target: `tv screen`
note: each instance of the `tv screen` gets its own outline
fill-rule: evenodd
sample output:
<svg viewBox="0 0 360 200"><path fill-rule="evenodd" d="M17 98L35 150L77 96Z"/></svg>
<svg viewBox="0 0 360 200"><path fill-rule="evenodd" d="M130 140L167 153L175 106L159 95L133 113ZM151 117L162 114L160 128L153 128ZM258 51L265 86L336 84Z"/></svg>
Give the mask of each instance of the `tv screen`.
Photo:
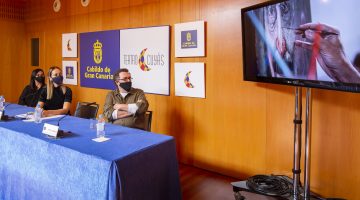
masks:
<svg viewBox="0 0 360 200"><path fill-rule="evenodd" d="M299 86L320 88L354 92L360 92L360 13L358 9L360 5L360 0L282 0L280 1L270 1L242 9L242 27L244 80L251 81L266 82Z"/></svg>

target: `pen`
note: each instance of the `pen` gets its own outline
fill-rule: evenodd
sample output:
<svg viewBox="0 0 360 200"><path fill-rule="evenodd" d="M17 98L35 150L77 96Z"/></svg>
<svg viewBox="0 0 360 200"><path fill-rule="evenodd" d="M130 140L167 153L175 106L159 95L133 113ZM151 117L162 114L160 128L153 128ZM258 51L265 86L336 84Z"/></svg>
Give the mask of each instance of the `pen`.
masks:
<svg viewBox="0 0 360 200"><path fill-rule="evenodd" d="M329 35L339 35L338 33L325 31L323 29L322 31L318 30L308 29L311 30L319 34L323 37L325 37ZM295 34L301 34L304 39L305 37L305 30L297 28L283 27L281 27L285 29L294 30L295 32Z"/></svg>

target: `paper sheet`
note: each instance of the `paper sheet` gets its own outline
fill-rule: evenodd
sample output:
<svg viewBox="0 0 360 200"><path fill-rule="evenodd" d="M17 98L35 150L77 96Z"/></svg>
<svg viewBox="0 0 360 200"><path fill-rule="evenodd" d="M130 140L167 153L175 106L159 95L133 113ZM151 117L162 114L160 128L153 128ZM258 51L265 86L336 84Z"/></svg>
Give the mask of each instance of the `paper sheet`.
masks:
<svg viewBox="0 0 360 200"><path fill-rule="evenodd" d="M50 119L57 118L64 116L65 115L53 115L55 116L45 117L41 118L42 122L44 120ZM35 117L31 116L31 119L22 120L25 122L34 122L34 118Z"/></svg>
<svg viewBox="0 0 360 200"><path fill-rule="evenodd" d="M108 140L110 140L110 138L102 137L98 137L100 138L96 138L92 139L93 141L98 142L104 142Z"/></svg>

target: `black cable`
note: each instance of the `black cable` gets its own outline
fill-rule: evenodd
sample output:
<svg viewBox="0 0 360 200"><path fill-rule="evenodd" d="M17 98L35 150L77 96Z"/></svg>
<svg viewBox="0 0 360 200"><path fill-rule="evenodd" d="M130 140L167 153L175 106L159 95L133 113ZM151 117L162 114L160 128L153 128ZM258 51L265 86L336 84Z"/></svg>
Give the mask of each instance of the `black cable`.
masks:
<svg viewBox="0 0 360 200"><path fill-rule="evenodd" d="M257 175L250 177L246 182L247 187L252 190L261 194L263 194L271 196L282 196L286 194L290 194L291 192L292 185L290 182L279 176L278 176Z"/></svg>
<svg viewBox="0 0 360 200"><path fill-rule="evenodd" d="M246 186L251 190L257 193L266 195L271 196L278 196L287 197L292 195L293 189L292 179L286 176L280 175L257 175L250 177L246 182ZM326 200L345 200L347 199L339 198L323 198L312 194L310 195L311 199ZM301 186L302 185L299 185L299 189L301 194L303 195L303 190Z"/></svg>

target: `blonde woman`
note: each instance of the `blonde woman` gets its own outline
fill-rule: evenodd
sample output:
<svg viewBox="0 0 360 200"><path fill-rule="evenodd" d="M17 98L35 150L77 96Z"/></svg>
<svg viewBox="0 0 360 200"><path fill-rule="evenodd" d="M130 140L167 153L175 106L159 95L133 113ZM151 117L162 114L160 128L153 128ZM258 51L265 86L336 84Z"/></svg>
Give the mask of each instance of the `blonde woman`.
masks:
<svg viewBox="0 0 360 200"><path fill-rule="evenodd" d="M45 117L54 115L65 114L69 114L72 98L72 93L71 89L63 85L63 80L62 71L58 66L54 66L49 69L47 81L47 85L44 89L41 94L38 102L40 106L43 110L42 116Z"/></svg>

